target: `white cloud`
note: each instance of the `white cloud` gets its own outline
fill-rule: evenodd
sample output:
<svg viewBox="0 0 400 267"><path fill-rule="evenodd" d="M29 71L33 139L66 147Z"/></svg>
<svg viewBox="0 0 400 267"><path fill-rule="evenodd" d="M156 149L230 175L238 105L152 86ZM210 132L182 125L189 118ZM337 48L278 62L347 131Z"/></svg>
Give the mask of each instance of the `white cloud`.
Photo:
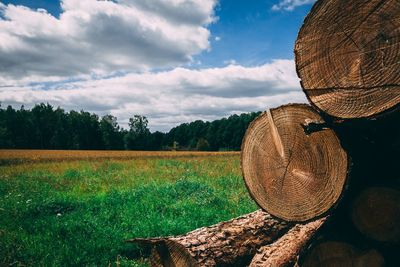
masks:
<svg viewBox="0 0 400 267"><path fill-rule="evenodd" d="M234 60L227 60L225 68L189 69L181 66L199 66L201 62L193 60L191 56L210 49L211 36L207 26L215 20L214 11L217 0L116 0L112 1L80 0L63 0L61 17L57 18L42 9L34 10L21 6L0 4L0 102L4 105L12 104L17 108L22 104L28 108L38 103L45 102L70 110L85 110L102 115L110 113L118 117L121 124L126 127L129 117L138 114L148 116L152 130L167 130L178 124L198 119L211 120L237 113L262 110L290 102L305 102L305 98L300 88L293 60L276 60L262 66L250 67L239 66ZM218 36L214 36L215 42L222 39ZM289 5L281 7L289 9Z"/></svg>
<svg viewBox="0 0 400 267"><path fill-rule="evenodd" d="M280 0L279 3L276 4L272 6L272 10L278 11L283 9L284 10L291 11L295 9L296 7L308 4L311 4L315 2L317 0Z"/></svg>
<svg viewBox="0 0 400 267"><path fill-rule="evenodd" d="M129 74L123 76L106 79L52 84L45 87L41 85L9 88L0 88L0 100L4 105L13 104L17 107L22 104L28 107L41 102L47 102L66 109L83 109L100 114L111 113L119 118L120 123L126 126L129 117L138 114L146 115L149 119L152 130L167 130L177 124L198 119L211 120L237 113L261 110L290 102L305 102L305 98L300 88L299 82L296 74L293 60L277 60L266 65L255 67L245 67L237 65L231 65L221 68L194 70L183 68L177 68L170 71Z"/></svg>
<svg viewBox="0 0 400 267"><path fill-rule="evenodd" d="M152 13L156 13L161 16L165 18L178 24L191 24L198 25L209 24L217 19L212 15L216 2L208 0L204 1L200 0L153 0L149 1L139 0L120 0L118 1L129 6L139 7L144 10L149 11Z"/></svg>
<svg viewBox="0 0 400 267"><path fill-rule="evenodd" d="M99 1L93 0L62 0L62 12L58 19L42 9L34 10L21 6L0 4L0 81L1 85L12 83L17 84L22 81L55 80L64 77L78 76L94 74L103 75L118 71L144 71L155 68L162 68L175 67L192 61L192 56L208 49L210 45L209 41L210 33L206 26L214 20L214 8L217 0L156 0L150 1L132 0Z"/></svg>

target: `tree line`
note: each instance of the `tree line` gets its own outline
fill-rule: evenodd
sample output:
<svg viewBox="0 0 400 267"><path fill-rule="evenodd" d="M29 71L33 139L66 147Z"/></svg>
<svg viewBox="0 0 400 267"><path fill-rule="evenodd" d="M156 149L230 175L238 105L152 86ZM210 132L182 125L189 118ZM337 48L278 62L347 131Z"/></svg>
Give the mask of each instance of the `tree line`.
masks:
<svg viewBox="0 0 400 267"><path fill-rule="evenodd" d="M57 149L80 150L197 150L206 151L239 150L243 136L248 125L260 112L245 113L240 115L235 115L210 122L200 120L182 124L165 133L157 131L151 132L148 127L148 119L141 115L134 115L129 120L129 129L125 129L119 126L116 117L109 114L102 117L82 110L78 112L73 110L68 112L59 107L55 108L49 104L36 104L31 110L23 108L15 109L11 106L4 108L0 106L0 148L5 149Z"/></svg>

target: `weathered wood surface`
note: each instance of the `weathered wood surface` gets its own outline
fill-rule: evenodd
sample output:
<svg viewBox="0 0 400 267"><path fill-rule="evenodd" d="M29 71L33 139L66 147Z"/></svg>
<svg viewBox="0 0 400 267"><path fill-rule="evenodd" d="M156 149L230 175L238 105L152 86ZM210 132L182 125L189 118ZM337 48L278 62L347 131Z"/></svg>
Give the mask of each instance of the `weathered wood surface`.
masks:
<svg viewBox="0 0 400 267"><path fill-rule="evenodd" d="M297 262L298 256L308 243L315 234L318 229L322 226L326 219L327 218L322 218L315 221L310 222L306 224L298 224L294 226L291 230L275 242L269 245L262 247L257 253L254 257L249 267L283 267L292 265Z"/></svg>
<svg viewBox="0 0 400 267"><path fill-rule="evenodd" d="M152 266L174 266L178 267L197 266L243 266L244 262L250 261L252 257L261 246L271 243L288 231L292 225L286 222L272 218L268 213L258 210L258 211L224 222L219 223L213 226L198 229L181 236L174 237L143 239L133 239L127 241L143 244L150 244L152 247L152 253L150 258Z"/></svg>
<svg viewBox="0 0 400 267"><path fill-rule="evenodd" d="M318 0L306 18L298 36L295 46L296 67L304 91L312 104L332 116L342 118L352 118L371 117L400 105L400 97L400 0Z"/></svg>
<svg viewBox="0 0 400 267"><path fill-rule="evenodd" d="M244 179L250 193L259 206L274 216L289 221L306 221L321 215L328 211L338 200L343 190L347 176L349 161L347 156L334 132L330 129L323 128L315 129L313 133L306 132L307 125L315 124L317 128L324 123L321 118L310 106L299 104L292 104L279 107L263 113L250 124L242 143L241 164Z"/></svg>
<svg viewBox="0 0 400 267"><path fill-rule="evenodd" d="M363 191L353 203L352 212L352 219L354 224L360 232L369 238L379 241L396 243L400 242L400 190L384 187L372 187Z"/></svg>

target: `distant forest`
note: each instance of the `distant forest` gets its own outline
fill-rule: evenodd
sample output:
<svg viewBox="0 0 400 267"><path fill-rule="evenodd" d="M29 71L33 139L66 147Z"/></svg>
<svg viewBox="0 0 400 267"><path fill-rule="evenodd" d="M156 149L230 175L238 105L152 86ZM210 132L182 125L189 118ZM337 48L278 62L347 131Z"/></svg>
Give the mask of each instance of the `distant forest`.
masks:
<svg viewBox="0 0 400 267"><path fill-rule="evenodd" d="M67 112L59 107L55 108L49 104L41 104L34 106L30 111L22 106L18 111L11 106L4 108L0 107L0 148L6 149L57 149L80 150L192 150L209 151L240 150L241 142L248 125L261 112L255 112L232 116L210 122L206 122L199 120L189 123L185 123L173 128L168 133L158 132L149 132L147 117L140 115L135 115L129 119L129 129L121 128L117 122L117 118L111 115L106 115L100 118L98 115L84 111L71 111Z"/></svg>

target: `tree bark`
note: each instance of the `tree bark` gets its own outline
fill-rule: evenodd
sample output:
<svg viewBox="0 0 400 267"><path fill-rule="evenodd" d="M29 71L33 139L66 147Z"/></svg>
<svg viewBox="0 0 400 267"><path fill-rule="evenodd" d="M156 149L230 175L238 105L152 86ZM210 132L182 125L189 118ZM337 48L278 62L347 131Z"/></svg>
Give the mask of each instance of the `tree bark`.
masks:
<svg viewBox="0 0 400 267"><path fill-rule="evenodd" d="M304 257L304 262L300 265L303 267L316 267L323 266L327 267L331 266L352 267L361 267L365 266L372 267L383 267L385 264L384 259L381 254L377 251L372 249L372 250L362 252L351 245L346 243L341 242L337 242L328 241L319 244L312 248Z"/></svg>
<svg viewBox="0 0 400 267"><path fill-rule="evenodd" d="M242 143L241 164L244 179L250 193L259 206L274 216L289 221L307 221L325 213L337 202L343 190L346 181L349 164L348 158L333 130L326 128L323 119L310 106L299 104L291 104L267 111L262 114L250 124Z"/></svg>
<svg viewBox="0 0 400 267"><path fill-rule="evenodd" d="M174 266L178 267L197 266L243 266L250 261L256 250L262 246L270 243L277 239L284 233L289 230L292 225L286 222L272 218L268 213L259 210L226 222L222 222L210 227L206 227L198 229L181 236L161 238L139 239L128 240L127 242L133 242L143 244L149 244L153 247L150 259L152 266Z"/></svg>
<svg viewBox="0 0 400 267"><path fill-rule="evenodd" d="M304 224L298 224L294 226L291 230L275 242L269 245L262 247L257 253L254 257L249 267L283 267L288 266L297 262L298 256L308 243L318 229L322 226L326 219L326 217Z"/></svg>
<svg viewBox="0 0 400 267"><path fill-rule="evenodd" d="M371 239L383 242L396 243L400 242L400 190L383 187L371 187L362 192L353 203L352 212L352 219L354 224L359 231L366 236Z"/></svg>
<svg viewBox="0 0 400 267"><path fill-rule="evenodd" d="M306 18L298 36L295 46L295 56L297 73L301 80L301 84L310 102L319 109L334 117L347 119L373 117L385 111L399 107L400 99L400 69L397 64L400 56L400 2L396 0L332 0L328 1L318 0Z"/></svg>

